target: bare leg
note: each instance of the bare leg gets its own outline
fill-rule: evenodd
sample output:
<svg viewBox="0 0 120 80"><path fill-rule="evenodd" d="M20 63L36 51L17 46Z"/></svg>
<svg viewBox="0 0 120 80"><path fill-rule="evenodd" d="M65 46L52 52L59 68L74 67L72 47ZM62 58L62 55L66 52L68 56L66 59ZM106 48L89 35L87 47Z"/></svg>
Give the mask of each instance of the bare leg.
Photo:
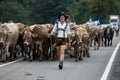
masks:
<svg viewBox="0 0 120 80"><path fill-rule="evenodd" d="M61 45L60 48L60 56L59 60L60 60L59 64L59 68L62 69L63 67L64 56L65 48L66 50L66 45Z"/></svg>
<svg viewBox="0 0 120 80"><path fill-rule="evenodd" d="M60 46L55 47L57 48L57 54L59 60L60 58Z"/></svg>
<svg viewBox="0 0 120 80"><path fill-rule="evenodd" d="M66 45L61 45L60 48L60 60L64 60L64 55L66 47Z"/></svg>

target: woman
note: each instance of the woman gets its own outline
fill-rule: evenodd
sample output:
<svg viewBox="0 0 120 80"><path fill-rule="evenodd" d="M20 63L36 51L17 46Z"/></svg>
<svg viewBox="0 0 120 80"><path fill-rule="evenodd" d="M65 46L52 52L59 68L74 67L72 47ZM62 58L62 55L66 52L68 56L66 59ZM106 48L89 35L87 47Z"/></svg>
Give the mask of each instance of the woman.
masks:
<svg viewBox="0 0 120 80"><path fill-rule="evenodd" d="M59 60L59 66L58 66L60 70L63 68L64 55L66 47L67 39L68 41L68 47L70 47L70 29L67 23L66 22L66 21L68 17L63 13L61 13L58 17L60 21L54 25L53 29L50 34L51 35L56 35L57 37L57 43L56 44L57 52Z"/></svg>

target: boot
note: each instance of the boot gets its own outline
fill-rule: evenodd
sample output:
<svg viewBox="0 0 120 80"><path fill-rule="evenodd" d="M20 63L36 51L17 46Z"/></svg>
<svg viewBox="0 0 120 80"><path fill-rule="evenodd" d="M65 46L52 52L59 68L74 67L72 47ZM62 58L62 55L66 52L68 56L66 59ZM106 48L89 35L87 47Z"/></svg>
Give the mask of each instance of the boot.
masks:
<svg viewBox="0 0 120 80"><path fill-rule="evenodd" d="M63 61L60 61L59 64L59 69L62 70L63 66Z"/></svg>

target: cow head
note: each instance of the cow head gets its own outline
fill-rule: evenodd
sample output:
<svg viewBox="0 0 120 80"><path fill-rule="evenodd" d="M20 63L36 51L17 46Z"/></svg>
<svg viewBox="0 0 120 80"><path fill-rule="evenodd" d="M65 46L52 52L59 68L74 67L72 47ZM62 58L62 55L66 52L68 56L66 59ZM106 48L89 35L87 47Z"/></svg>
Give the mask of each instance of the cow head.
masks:
<svg viewBox="0 0 120 80"><path fill-rule="evenodd" d="M18 25L19 31L19 36L23 36L25 31L26 25L25 25L21 23L15 23Z"/></svg>
<svg viewBox="0 0 120 80"><path fill-rule="evenodd" d="M31 45L32 41L32 34L29 29L28 27L24 33L23 39L24 41L24 45L28 46Z"/></svg>
<svg viewBox="0 0 120 80"><path fill-rule="evenodd" d="M110 28L107 28L107 34L111 33L110 32Z"/></svg>
<svg viewBox="0 0 120 80"><path fill-rule="evenodd" d="M81 46L82 44L82 40L78 38L80 37L76 34L75 35L72 39L72 44L71 42L72 46L78 45Z"/></svg>

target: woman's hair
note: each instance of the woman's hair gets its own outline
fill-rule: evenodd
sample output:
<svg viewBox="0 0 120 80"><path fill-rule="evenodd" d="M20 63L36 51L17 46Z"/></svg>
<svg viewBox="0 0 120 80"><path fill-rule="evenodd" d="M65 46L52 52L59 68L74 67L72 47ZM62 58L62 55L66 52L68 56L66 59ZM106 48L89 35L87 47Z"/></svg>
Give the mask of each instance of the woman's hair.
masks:
<svg viewBox="0 0 120 80"><path fill-rule="evenodd" d="M58 17L60 21L60 17L63 16L65 17L65 20L67 20L68 16L63 12L61 12L58 16Z"/></svg>

